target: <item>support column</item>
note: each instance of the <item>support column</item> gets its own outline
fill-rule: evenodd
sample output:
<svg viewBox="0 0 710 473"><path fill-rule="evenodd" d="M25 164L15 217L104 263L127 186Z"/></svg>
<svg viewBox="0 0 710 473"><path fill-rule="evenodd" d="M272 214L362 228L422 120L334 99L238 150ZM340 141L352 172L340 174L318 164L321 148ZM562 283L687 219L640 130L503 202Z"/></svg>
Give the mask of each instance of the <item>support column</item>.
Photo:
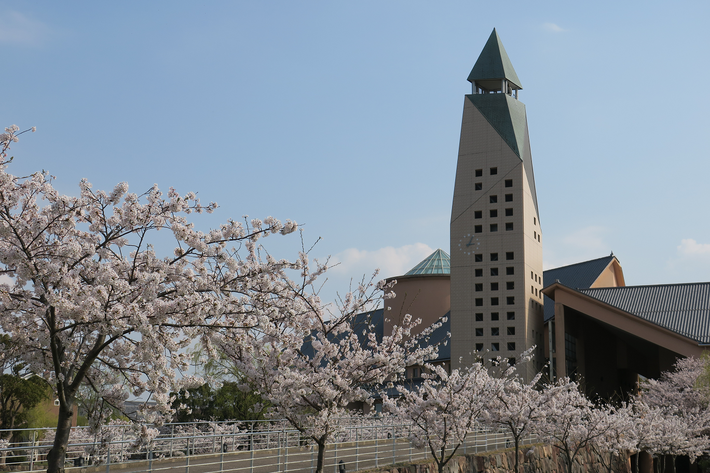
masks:
<svg viewBox="0 0 710 473"><path fill-rule="evenodd" d="M563 304L555 302L555 347L556 367L557 379L559 379L566 376L566 364L565 341L565 329L564 306Z"/></svg>

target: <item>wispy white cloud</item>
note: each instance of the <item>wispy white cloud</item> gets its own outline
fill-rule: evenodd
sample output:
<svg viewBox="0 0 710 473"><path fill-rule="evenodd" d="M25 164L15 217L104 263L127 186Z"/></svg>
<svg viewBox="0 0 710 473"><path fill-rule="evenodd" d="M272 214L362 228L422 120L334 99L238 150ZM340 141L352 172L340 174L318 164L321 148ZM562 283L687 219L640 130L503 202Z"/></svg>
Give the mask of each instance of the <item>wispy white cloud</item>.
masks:
<svg viewBox="0 0 710 473"><path fill-rule="evenodd" d="M328 272L335 275L352 277L357 280L364 275L369 276L375 269L380 268L379 279L401 275L405 273L422 260L431 254L434 250L424 243L416 243L395 248L390 246L374 250L362 250L355 248L351 248L337 254L330 261L339 264Z"/></svg>
<svg viewBox="0 0 710 473"><path fill-rule="evenodd" d="M705 244L699 243L693 239L683 239L677 249L679 256L684 257L710 257L710 244L706 243Z"/></svg>
<svg viewBox="0 0 710 473"><path fill-rule="evenodd" d="M5 11L0 13L0 44L6 44L32 46L37 46L41 44L47 36L49 32L49 28L43 23L16 11Z"/></svg>
<svg viewBox="0 0 710 473"><path fill-rule="evenodd" d="M555 33L559 33L567 31L555 23L548 22L543 24L543 28L547 31Z"/></svg>

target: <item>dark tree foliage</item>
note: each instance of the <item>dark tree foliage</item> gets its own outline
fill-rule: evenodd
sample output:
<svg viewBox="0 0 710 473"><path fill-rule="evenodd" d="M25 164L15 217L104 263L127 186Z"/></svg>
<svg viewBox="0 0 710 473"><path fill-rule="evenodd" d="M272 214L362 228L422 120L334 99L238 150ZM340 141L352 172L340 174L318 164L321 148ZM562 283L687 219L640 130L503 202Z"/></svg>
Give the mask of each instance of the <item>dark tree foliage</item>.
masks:
<svg viewBox="0 0 710 473"><path fill-rule="evenodd" d="M262 420L269 404L253 391L242 391L237 382L224 382L222 386L216 390L207 385L185 391L176 394L176 398L172 405L176 412L174 420L178 422L238 420Z"/></svg>
<svg viewBox="0 0 710 473"><path fill-rule="evenodd" d="M26 368L19 355L19 350L8 335L2 334L0 338L0 429L12 429L24 427L28 411L44 400L49 398L49 386L44 380L27 372ZM4 437L8 437L12 434L8 432Z"/></svg>

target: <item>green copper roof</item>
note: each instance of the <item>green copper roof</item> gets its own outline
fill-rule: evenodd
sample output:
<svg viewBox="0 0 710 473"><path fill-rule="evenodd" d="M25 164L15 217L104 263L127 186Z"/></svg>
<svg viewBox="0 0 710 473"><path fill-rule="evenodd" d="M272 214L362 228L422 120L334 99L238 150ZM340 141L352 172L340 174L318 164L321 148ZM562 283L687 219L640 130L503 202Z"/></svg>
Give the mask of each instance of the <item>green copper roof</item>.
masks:
<svg viewBox="0 0 710 473"><path fill-rule="evenodd" d="M525 135L527 123L526 117L525 106L519 101L505 94L472 94L466 96L476 107L516 154L523 160L523 152L525 144Z"/></svg>
<svg viewBox="0 0 710 473"><path fill-rule="evenodd" d="M495 29L494 28L488 40L468 77L469 82L490 80L497 79L506 79L522 90L521 83L503 46Z"/></svg>
<svg viewBox="0 0 710 473"><path fill-rule="evenodd" d="M419 275L442 274L450 274L450 258L448 254L440 249L437 250L410 270L406 275Z"/></svg>

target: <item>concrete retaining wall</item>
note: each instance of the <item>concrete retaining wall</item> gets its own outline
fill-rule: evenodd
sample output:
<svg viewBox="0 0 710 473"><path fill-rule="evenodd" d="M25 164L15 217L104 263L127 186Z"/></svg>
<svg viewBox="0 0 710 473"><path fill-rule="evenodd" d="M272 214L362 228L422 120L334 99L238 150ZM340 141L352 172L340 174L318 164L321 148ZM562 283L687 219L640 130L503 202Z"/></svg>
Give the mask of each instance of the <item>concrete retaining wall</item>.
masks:
<svg viewBox="0 0 710 473"><path fill-rule="evenodd" d="M514 460L515 454L512 449L475 455L463 455L455 457L445 466L444 471L448 473L514 473ZM566 466L563 455L557 447L539 445L532 447L521 447L519 463L522 467L520 473L566 473ZM587 449L578 454L575 460L572 473L604 473L608 471L601 462L599 456ZM422 461L414 464L395 466L369 471L383 473L437 473L437 467L435 461ZM630 466L629 461L614 465L613 473L630 473Z"/></svg>

